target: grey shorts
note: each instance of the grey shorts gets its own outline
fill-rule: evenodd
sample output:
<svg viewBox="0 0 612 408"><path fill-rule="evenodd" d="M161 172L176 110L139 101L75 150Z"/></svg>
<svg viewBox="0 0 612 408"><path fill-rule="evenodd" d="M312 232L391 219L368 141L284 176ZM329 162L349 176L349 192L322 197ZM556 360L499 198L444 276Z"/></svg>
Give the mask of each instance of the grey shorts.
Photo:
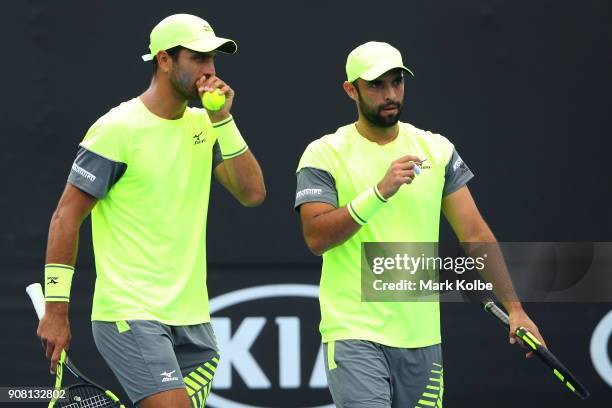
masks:
<svg viewBox="0 0 612 408"><path fill-rule="evenodd" d="M172 389L185 388L194 407L204 407L219 360L218 346L210 323L186 326L169 326L155 321L131 320L130 321L112 322L92 321L92 328L94 340L99 351L134 404L153 394Z"/></svg>
<svg viewBox="0 0 612 408"><path fill-rule="evenodd" d="M394 348L363 340L341 340L324 344L326 358L325 364L328 383L335 405L341 408L408 408L417 407L426 408L433 407L442 408L443 384L442 352L440 344L419 348Z"/></svg>

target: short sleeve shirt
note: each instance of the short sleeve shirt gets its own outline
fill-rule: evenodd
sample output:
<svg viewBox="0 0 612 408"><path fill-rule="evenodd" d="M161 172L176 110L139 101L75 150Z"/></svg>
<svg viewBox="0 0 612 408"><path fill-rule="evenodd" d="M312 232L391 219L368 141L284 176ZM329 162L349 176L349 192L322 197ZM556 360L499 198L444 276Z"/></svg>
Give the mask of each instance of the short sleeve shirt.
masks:
<svg viewBox="0 0 612 408"><path fill-rule="evenodd" d="M67 182L99 199L92 212L92 230L97 274L92 315L92 320L113 321L137 319L142 320L156 320L169 325L186 325L203 323L210 321L206 283L206 225L212 168L222 161L216 141L215 131L203 109L187 108L181 119L167 120L152 114L137 97L111 110L93 124L81 142Z"/></svg>
<svg viewBox="0 0 612 408"><path fill-rule="evenodd" d="M382 145L371 142L358 133L354 124L341 127L334 133L312 142L301 157L297 170L296 208L307 202L324 202L339 208L345 206L358 195L380 181L385 175L392 161L410 153L423 159L420 173L410 185L404 186L349 240L324 252L320 290L320 299L322 319L320 328L324 342L346 339L363 339L394 347L413 348L440 343L439 308L438 302L362 302L360 282L361 264L361 243L366 242L438 242L441 202L443 197L458 190L474 176L459 156L453 144L443 136L418 129L409 124L400 123L399 135L392 142Z"/></svg>

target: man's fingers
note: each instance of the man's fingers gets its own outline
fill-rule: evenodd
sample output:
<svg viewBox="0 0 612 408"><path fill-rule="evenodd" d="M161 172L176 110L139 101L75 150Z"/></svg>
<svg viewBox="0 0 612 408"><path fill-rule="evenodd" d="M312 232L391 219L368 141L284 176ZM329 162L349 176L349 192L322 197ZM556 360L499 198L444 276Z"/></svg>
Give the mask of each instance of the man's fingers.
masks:
<svg viewBox="0 0 612 408"><path fill-rule="evenodd" d="M211 79L212 78L206 78L202 77L199 81L196 82L197 87L198 85L198 90L201 92L205 92L208 86Z"/></svg>
<svg viewBox="0 0 612 408"><path fill-rule="evenodd" d="M206 86L206 90L210 92L213 92L219 88L219 84L220 80L216 78L215 78L209 82Z"/></svg>
<svg viewBox="0 0 612 408"><path fill-rule="evenodd" d="M411 160L412 161L403 162L399 162L394 165L395 168L401 170L410 170L414 168L416 164L415 162Z"/></svg>
<svg viewBox="0 0 612 408"><path fill-rule="evenodd" d="M403 179L404 179L403 181L408 178L413 179L415 178L416 174L414 170L404 170L397 173L400 178Z"/></svg>
<svg viewBox="0 0 612 408"><path fill-rule="evenodd" d="M62 351L62 347L55 347L53 354L51 358L50 371L53 374L55 374L56 367L60 357Z"/></svg>
<svg viewBox="0 0 612 408"><path fill-rule="evenodd" d="M211 92L212 92L216 91L221 93L225 93L229 90L229 86L223 81L217 77L212 77L205 85L205 90ZM226 88L225 91L223 91L225 87Z"/></svg>
<svg viewBox="0 0 612 408"><path fill-rule="evenodd" d="M44 342L46 343L45 357L48 359L52 357L55 348L55 344L49 341Z"/></svg>
<svg viewBox="0 0 612 408"><path fill-rule="evenodd" d="M401 157L394 162L399 163L406 163L411 161L419 163L422 163L422 159L421 159L417 156L411 155L408 155Z"/></svg>
<svg viewBox="0 0 612 408"><path fill-rule="evenodd" d="M513 332L511 332L509 338L509 342L510 344L514 344L518 343L521 347L526 348L528 348L527 347L521 339Z"/></svg>
<svg viewBox="0 0 612 408"><path fill-rule="evenodd" d="M230 95L230 87L226 84L222 84L224 85L219 88L217 88L219 93L222 94L223 94L229 97Z"/></svg>
<svg viewBox="0 0 612 408"><path fill-rule="evenodd" d="M196 83L199 89L206 91L213 86L215 81L217 80L217 76L211 76L207 78L203 77L198 81Z"/></svg>
<svg viewBox="0 0 612 408"><path fill-rule="evenodd" d="M543 347L548 348L542 336L539 332L540 331L536 329L532 331L533 335L539 340Z"/></svg>

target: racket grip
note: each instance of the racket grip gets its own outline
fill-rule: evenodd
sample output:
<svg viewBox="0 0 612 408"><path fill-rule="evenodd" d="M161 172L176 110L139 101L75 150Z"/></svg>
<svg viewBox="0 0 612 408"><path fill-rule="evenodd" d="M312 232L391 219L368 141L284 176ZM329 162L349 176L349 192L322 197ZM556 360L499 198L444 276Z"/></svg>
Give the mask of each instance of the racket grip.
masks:
<svg viewBox="0 0 612 408"><path fill-rule="evenodd" d="M492 301L488 301L484 303L484 309L495 317L496 317L499 322L506 327L509 327L509 316Z"/></svg>
<svg viewBox="0 0 612 408"><path fill-rule="evenodd" d="M26 292L29 296L35 309L37 315L40 321L45 313L45 300L41 284L39 283L34 283L26 286Z"/></svg>

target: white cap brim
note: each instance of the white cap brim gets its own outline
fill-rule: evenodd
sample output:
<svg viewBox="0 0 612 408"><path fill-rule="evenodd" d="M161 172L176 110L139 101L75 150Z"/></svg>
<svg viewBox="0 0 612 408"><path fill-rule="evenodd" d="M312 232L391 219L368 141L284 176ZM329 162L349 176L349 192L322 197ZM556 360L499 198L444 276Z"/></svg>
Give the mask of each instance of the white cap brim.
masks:
<svg viewBox="0 0 612 408"><path fill-rule="evenodd" d="M188 43L180 44L182 46L191 50L199 52L207 52L218 51L229 54L234 54L237 50L237 44L232 40L224 38L218 37L204 37L197 40Z"/></svg>
<svg viewBox="0 0 612 408"><path fill-rule="evenodd" d="M372 67L358 77L367 81L371 81L378 78L387 72L394 69L401 69L407 72L412 76L414 76L413 72L408 68L403 65L399 64L392 64L386 63L388 64L379 64Z"/></svg>
<svg viewBox="0 0 612 408"><path fill-rule="evenodd" d="M212 37L205 37L197 40L182 44L177 44L194 51L201 52L207 52L218 51L229 54L234 54L237 50L237 44L232 40L224 38L210 36ZM150 53L142 56L143 61L150 61L154 59L154 55Z"/></svg>

